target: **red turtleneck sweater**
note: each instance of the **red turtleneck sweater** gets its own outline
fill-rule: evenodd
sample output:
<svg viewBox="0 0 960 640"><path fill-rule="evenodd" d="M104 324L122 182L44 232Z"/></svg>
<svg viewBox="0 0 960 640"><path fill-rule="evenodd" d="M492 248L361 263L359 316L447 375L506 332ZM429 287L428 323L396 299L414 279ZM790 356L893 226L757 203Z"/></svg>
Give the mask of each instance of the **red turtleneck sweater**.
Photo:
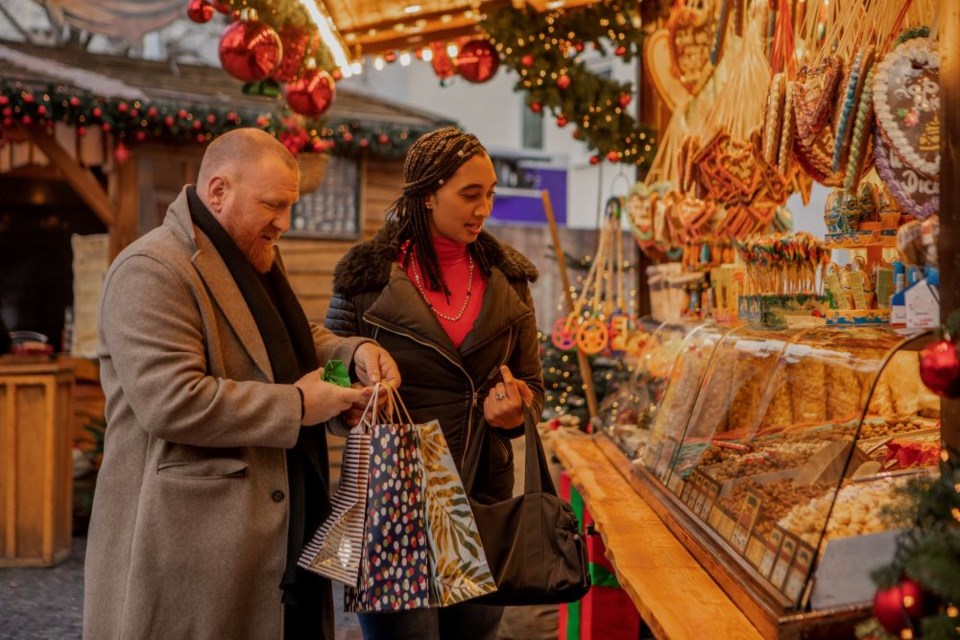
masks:
<svg viewBox="0 0 960 640"><path fill-rule="evenodd" d="M469 257L466 245L449 239L434 236L433 241L443 279L451 293L449 301L443 291L433 291L429 289L426 278L415 251L405 271L412 281L417 287L417 274L420 278L418 289L433 308L440 313L451 318L456 317L464 306L469 278ZM455 347L459 348L479 316L486 286L486 278L474 262L470 298L461 317L454 322L436 314L437 320L449 336ZM401 262L407 247L406 243L398 257Z"/></svg>

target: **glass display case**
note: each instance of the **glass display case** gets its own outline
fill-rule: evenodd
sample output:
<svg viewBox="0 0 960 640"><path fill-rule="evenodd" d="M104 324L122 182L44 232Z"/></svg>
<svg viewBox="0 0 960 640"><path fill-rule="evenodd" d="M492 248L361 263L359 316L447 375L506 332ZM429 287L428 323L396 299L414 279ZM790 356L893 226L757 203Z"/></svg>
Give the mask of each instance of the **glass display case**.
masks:
<svg viewBox="0 0 960 640"><path fill-rule="evenodd" d="M918 353L930 335L907 335L884 326L822 327L777 330L704 324L687 331L652 417L648 446L635 463L636 473L650 486L681 538L697 544L705 564L745 610L767 619L757 627L797 624L806 616L829 619L869 605L874 589L869 570L892 559L897 531L910 523L885 514L884 508L907 499L898 489L914 478L937 474L939 455L939 400L919 380Z"/></svg>
<svg viewBox="0 0 960 640"><path fill-rule="evenodd" d="M632 365L632 371L628 381L615 392L608 395L599 407L599 415L603 427L621 447L626 455L632 459L642 455L650 439L650 428L664 389L665 383L676 360L685 336L696 325L668 322L659 324L651 331Z"/></svg>

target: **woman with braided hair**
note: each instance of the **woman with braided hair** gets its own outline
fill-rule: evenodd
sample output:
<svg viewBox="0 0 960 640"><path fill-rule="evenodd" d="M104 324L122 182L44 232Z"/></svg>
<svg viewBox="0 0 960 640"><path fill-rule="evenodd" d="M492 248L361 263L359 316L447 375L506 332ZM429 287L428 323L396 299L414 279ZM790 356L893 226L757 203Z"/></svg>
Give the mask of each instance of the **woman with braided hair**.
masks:
<svg viewBox="0 0 960 640"><path fill-rule="evenodd" d="M336 265L333 296L325 325L339 335L372 337L396 359L404 383L399 392L416 423L438 419L466 488L474 498L487 502L507 499L512 496L514 475L511 438L522 435L525 421L539 419L544 397L535 315L528 284L537 278L537 270L524 256L483 230L493 205L496 176L491 159L477 138L452 126L424 134L411 147L405 160L403 192L389 209L386 224L373 239L355 247ZM391 613L358 614L365 640L396 638L439 639L495 639L503 608L467 602L447 607Z"/></svg>

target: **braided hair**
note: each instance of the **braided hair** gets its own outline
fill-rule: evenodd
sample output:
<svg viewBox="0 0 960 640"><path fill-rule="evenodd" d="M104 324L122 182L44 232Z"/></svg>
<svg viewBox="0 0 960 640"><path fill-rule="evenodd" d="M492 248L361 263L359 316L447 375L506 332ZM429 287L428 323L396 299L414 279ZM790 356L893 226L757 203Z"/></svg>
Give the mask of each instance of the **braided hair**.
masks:
<svg viewBox="0 0 960 640"><path fill-rule="evenodd" d="M462 131L454 126L449 126L421 135L408 150L404 165L404 181L402 195L388 208L388 219L399 223L399 239L401 244L409 240L411 250L405 252L402 266L406 269L414 249L428 287L432 290L442 290L449 298L450 292L443 280L430 229L430 211L426 205L427 197L439 189L471 157L488 153L476 136ZM476 264L485 275L489 276L491 264L477 243L472 243L468 248Z"/></svg>

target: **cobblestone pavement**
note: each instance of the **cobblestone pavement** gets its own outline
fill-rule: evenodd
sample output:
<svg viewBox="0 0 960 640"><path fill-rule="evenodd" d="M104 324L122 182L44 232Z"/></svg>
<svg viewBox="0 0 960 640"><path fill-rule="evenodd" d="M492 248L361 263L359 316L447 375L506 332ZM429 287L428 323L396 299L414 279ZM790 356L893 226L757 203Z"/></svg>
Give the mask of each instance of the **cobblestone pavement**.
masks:
<svg viewBox="0 0 960 640"><path fill-rule="evenodd" d="M0 640L67 640L80 638L83 602L83 562L86 545L86 537L74 537L70 558L53 567L0 568ZM359 640L361 636L355 614L338 612L335 624L337 640ZM335 581L334 597L335 609L342 603L342 592Z"/></svg>

